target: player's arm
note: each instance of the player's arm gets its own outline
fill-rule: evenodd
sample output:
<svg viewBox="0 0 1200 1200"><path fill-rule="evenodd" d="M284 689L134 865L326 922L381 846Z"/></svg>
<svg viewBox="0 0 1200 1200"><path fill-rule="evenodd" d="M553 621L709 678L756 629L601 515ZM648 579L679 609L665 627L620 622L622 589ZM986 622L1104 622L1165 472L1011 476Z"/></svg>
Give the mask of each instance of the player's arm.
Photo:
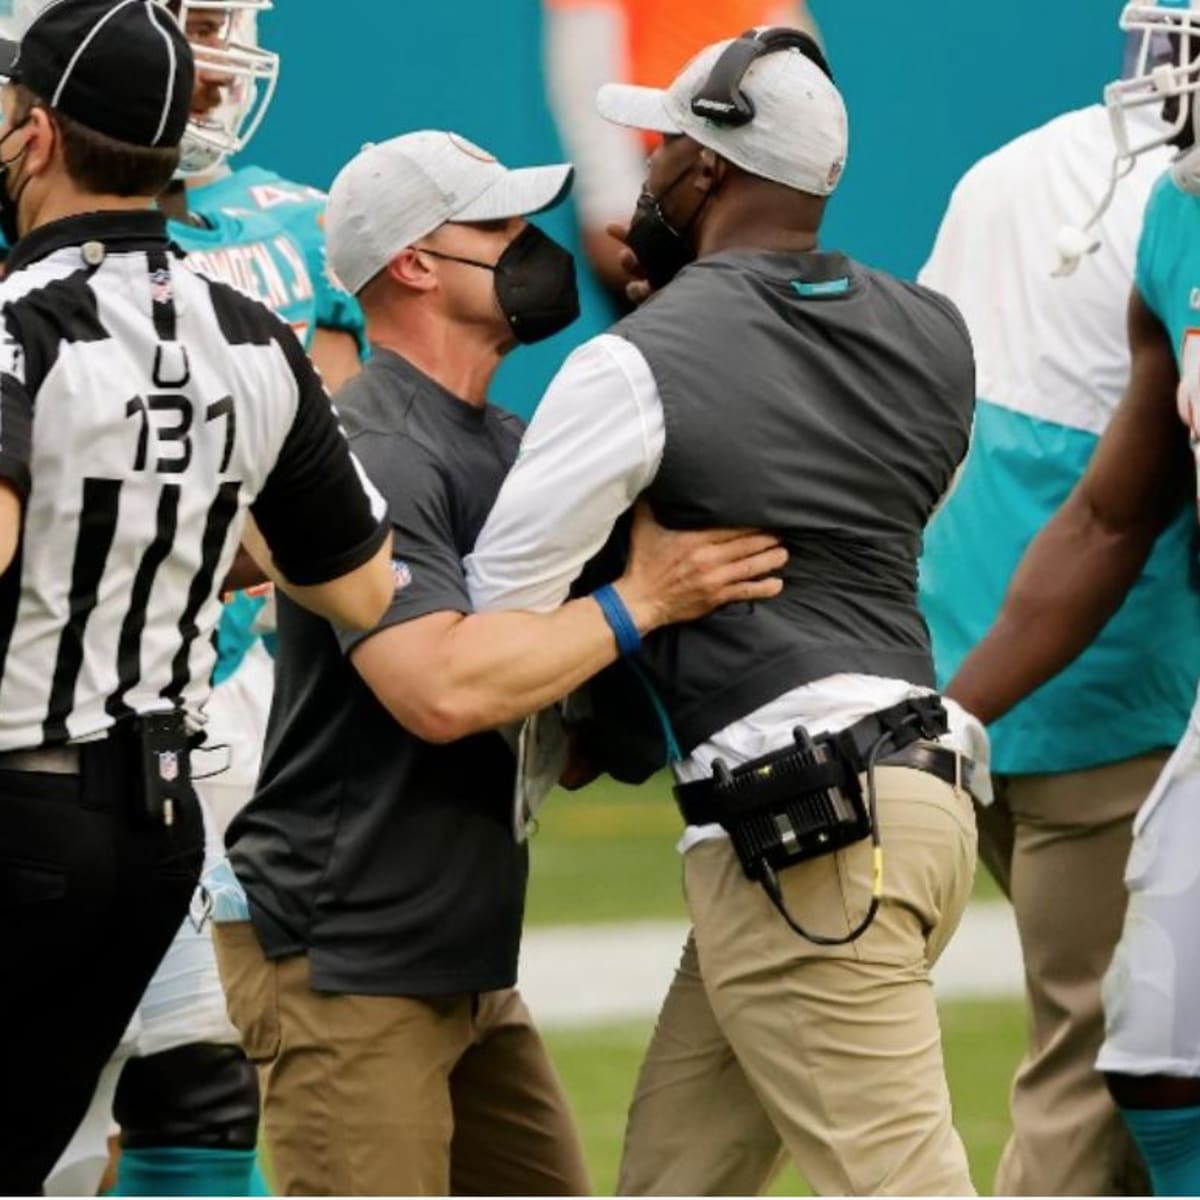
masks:
<svg viewBox="0 0 1200 1200"><path fill-rule="evenodd" d="M636 134L602 120L594 102L599 86L622 76L626 60L624 19L620 5L612 0L545 0L545 66L549 98L561 139L576 170L574 196L581 222L581 241L591 266L606 286L621 292L627 282L620 259L621 245L607 233L609 223L630 218L645 171L645 151Z"/></svg>
<svg viewBox="0 0 1200 1200"><path fill-rule="evenodd" d="M1132 366L1129 386L1080 483L1027 551L1014 576L1000 612L990 632L967 658L945 692L986 722L993 721L1064 668L1091 643L1118 608L1141 573L1156 540L1195 489L1195 466L1176 404L1178 374L1170 340L1164 328L1135 290L1131 297L1128 320Z"/></svg>
<svg viewBox="0 0 1200 1200"><path fill-rule="evenodd" d="M299 392L295 418L273 471L251 507L252 521L247 522L244 545L269 578L301 605L345 628L364 630L373 627L386 610L392 593L385 504L352 456L327 392L294 335L281 324L278 339Z"/></svg>

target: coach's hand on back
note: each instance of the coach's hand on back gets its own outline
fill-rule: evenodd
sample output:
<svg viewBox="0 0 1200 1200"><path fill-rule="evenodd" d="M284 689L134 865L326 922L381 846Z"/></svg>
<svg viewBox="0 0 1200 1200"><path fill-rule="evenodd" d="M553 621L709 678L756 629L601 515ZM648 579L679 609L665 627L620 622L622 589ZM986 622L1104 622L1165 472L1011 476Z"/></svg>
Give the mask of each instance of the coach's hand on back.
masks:
<svg viewBox="0 0 1200 1200"><path fill-rule="evenodd" d="M699 531L672 531L658 524L644 500L635 513L627 570L616 586L634 621L643 632L666 625L697 619L716 609L732 603L772 599L782 591L782 580L772 574L783 569L789 555L775 535L747 529L718 529Z"/></svg>

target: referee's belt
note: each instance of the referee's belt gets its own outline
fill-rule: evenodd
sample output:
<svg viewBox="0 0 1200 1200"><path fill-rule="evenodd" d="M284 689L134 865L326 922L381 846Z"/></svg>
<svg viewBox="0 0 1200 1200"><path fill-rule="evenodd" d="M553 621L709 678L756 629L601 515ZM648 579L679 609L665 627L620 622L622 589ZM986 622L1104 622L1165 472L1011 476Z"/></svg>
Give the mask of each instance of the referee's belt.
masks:
<svg viewBox="0 0 1200 1200"><path fill-rule="evenodd" d="M973 788L975 765L972 759L958 751L926 740L918 740L877 759L876 767L903 767L922 771L974 796ZM718 780L715 776L707 779L675 785L674 794L681 813L689 826L720 824L729 812L728 800L717 797ZM880 728L880 714L873 714L847 729L840 737L859 746L876 736ZM829 761L816 770L828 772L827 787L837 786L843 778L844 763ZM753 773L759 759L735 767L734 775ZM921 730L921 735L927 738L945 733L945 727Z"/></svg>
<svg viewBox="0 0 1200 1200"><path fill-rule="evenodd" d="M82 770L82 757L79 745L57 745L44 747L0 752L0 770L42 773L60 775L80 775Z"/></svg>

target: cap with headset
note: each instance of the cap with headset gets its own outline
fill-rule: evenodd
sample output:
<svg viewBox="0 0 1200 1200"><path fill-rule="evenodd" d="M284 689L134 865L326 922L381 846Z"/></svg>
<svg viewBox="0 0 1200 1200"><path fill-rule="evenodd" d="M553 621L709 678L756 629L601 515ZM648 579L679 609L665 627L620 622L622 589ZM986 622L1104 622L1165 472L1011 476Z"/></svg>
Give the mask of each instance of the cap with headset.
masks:
<svg viewBox="0 0 1200 1200"><path fill-rule="evenodd" d="M55 111L89 129L130 145L153 148L178 146L187 125L194 84L194 57L185 37L171 13L152 0L51 0L34 19L20 40L0 39L0 78L26 86Z"/></svg>
<svg viewBox="0 0 1200 1200"><path fill-rule="evenodd" d="M848 150L848 122L845 104L817 42L804 31L783 27L751 29L737 38L710 45L694 57L666 90L610 82L599 90L596 103L602 116L619 125L671 135L684 134L751 174L818 196L832 194L844 171Z"/></svg>
<svg viewBox="0 0 1200 1200"><path fill-rule="evenodd" d="M326 222L329 262L333 271L351 293L357 294L401 251L447 222L479 222L531 215L557 205L570 191L574 169L567 163L516 169L507 168L492 155L456 133L426 129L367 146L337 175L330 192Z"/></svg>

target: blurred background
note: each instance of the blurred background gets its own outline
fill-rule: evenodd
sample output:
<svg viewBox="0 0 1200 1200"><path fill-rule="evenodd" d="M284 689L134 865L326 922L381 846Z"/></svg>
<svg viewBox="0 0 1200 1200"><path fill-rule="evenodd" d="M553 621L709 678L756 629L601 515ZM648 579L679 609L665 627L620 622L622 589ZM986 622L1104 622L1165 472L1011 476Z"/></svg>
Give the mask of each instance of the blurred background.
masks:
<svg viewBox="0 0 1200 1200"><path fill-rule="evenodd" d="M1123 48L1117 28L1120 0L1064 0L1050 8L1039 0L1008 0L1001 4L964 4L951 0L807 0L850 112L851 148L847 172L829 211L825 242L869 263L911 277L924 260L954 182L977 157L1057 113L1097 101L1104 83L1119 73ZM327 187L339 168L364 143L422 127L455 129L513 165L556 160L565 153L547 92L546 31L563 9L626 8L615 0L566 0L548 14L543 0L341 0L333 6L276 0L276 11L262 22L261 41L284 56L276 100L250 151L250 158L295 179ZM555 340L513 356L501 375L495 399L527 416L565 353L610 322L601 288L589 280L581 322ZM685 44L693 26L714 23L727 37L742 32L745 6L738 0L643 0L628 5L636 19L658 23L662 42ZM549 233L576 241L576 209L559 211L540 219ZM568 60L575 48L567 38L567 49L551 62L582 79L588 70ZM659 53L646 65L662 70Z"/></svg>
<svg viewBox="0 0 1200 1200"><path fill-rule="evenodd" d="M276 0L276 12L262 23L260 40L284 56L279 92L248 157L291 178L327 187L338 169L364 142L427 126L457 130L515 166L572 156L582 167L576 204L539 219L548 232L605 264L593 241L596 223L631 211L647 146L588 124L593 84L614 74L640 83L665 84L696 46L763 20L813 19L851 111L851 152L846 176L830 207L824 243L909 278L922 266L954 183L975 159L1060 112L1098 101L1104 84L1121 70L1120 0L1064 0L1051 10L1040 0L984 5L927 0L902 5L881 0L809 0L805 13L791 0L341 0L335 8ZM612 1189L630 1091L659 1000L679 952L686 922L674 843L680 826L664 779L640 790L601 784L549 804L533 844L533 875L522 985L547 1033L583 1126L597 1188ZM968 1145L977 1187L987 1191L1007 1130L1007 1088L1024 1040L1019 950L1006 905L981 873L972 909L937 978L957 1123ZM614 308L602 281L585 271L583 319L556 340L514 354L500 376L494 399L527 417L567 351L611 322ZM790 1169L775 1185L778 1192L803 1191L804 1183Z"/></svg>

